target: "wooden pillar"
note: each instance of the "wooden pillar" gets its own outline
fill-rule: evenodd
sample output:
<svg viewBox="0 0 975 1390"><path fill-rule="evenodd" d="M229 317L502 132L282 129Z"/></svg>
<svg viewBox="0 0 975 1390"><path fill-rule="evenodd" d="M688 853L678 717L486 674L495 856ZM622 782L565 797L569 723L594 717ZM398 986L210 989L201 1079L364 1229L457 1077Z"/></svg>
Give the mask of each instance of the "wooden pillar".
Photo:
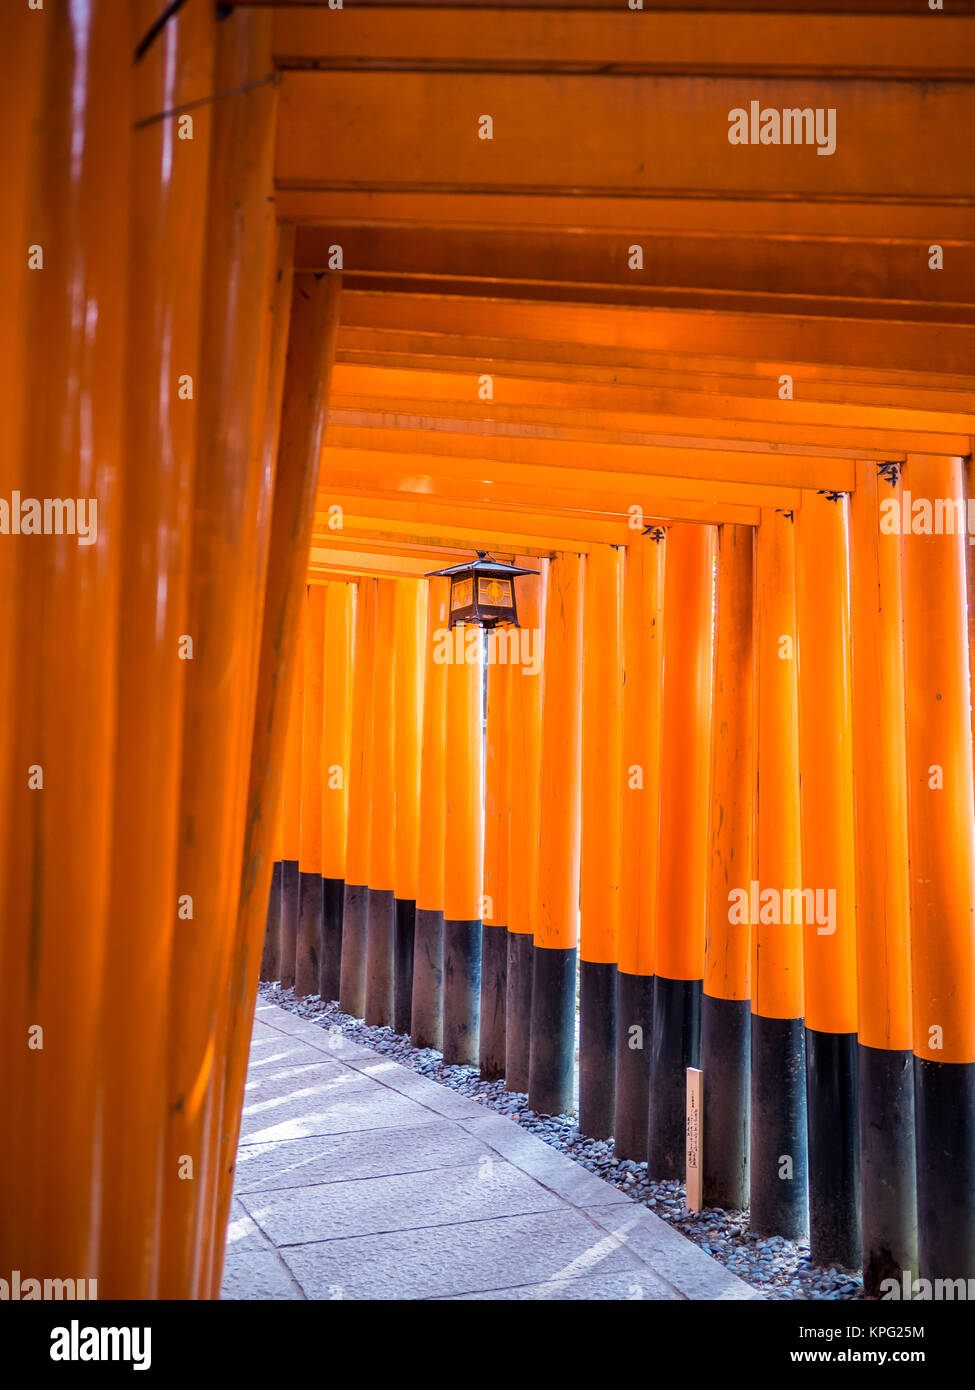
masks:
<svg viewBox="0 0 975 1390"><path fill-rule="evenodd" d="M700 1062L700 1017L707 905L712 673L712 616L714 528L679 522L668 529L666 552L664 673L660 797L660 809L648 1146L648 1176L681 1180L684 1176L686 1145L686 1071Z"/></svg>
<svg viewBox="0 0 975 1390"><path fill-rule="evenodd" d="M579 879L581 840L581 770L583 569L581 556L562 552L551 562L548 580L545 653L543 667L538 875L538 916L534 932L531 1042L529 1077L529 1106L537 1112L555 1114L573 1111L576 997L579 926Z"/></svg>
<svg viewBox="0 0 975 1390"><path fill-rule="evenodd" d="M509 817L508 865L508 916L505 1025L505 1090L524 1093L528 1091L531 1029L534 927L537 915L537 882L542 666L549 560L534 562L519 556L517 566L538 569L538 577L527 575L514 580L520 622L530 644L530 660L516 669L508 683L508 715L512 787Z"/></svg>
<svg viewBox="0 0 975 1390"><path fill-rule="evenodd" d="M966 540L962 459L911 454L904 468L901 521L911 524L903 542L903 573L911 898L911 957L913 986L919 1272L926 1279L975 1279L975 952L972 947L975 904L975 804L973 798L971 703L966 613Z"/></svg>
<svg viewBox="0 0 975 1390"><path fill-rule="evenodd" d="M447 666L438 656L443 647L439 635L446 632L449 580L443 577L429 580L424 655L425 667L420 794L419 855L417 885L410 1032L414 1047L440 1049L442 1045L444 857L446 790L445 782L446 690Z"/></svg>
<svg viewBox="0 0 975 1390"><path fill-rule="evenodd" d="M819 1265L858 1269L861 1257L857 1074L856 936L849 588L848 499L806 491L796 525L803 898L803 943L811 1259Z"/></svg>
<svg viewBox="0 0 975 1390"><path fill-rule="evenodd" d="M365 1009L365 980L372 782L373 700L375 634L376 628L376 579L363 579L357 593L351 715L348 831L339 999L342 1011L355 1017L363 1017Z"/></svg>
<svg viewBox="0 0 975 1390"><path fill-rule="evenodd" d="M304 672L302 717L301 803L299 853L298 930L294 994L299 998L317 993L323 920L321 857L322 841L322 755L325 597L323 585L313 584L305 587Z"/></svg>
<svg viewBox="0 0 975 1390"><path fill-rule="evenodd" d="M484 873L480 1013L479 1064L482 1079L495 1079L504 1076L506 1023L509 805L508 794L508 681L516 678L520 641L520 629L500 629L487 633L485 645L487 661L486 686Z"/></svg>
<svg viewBox="0 0 975 1390"><path fill-rule="evenodd" d="M303 599L298 608L296 644L287 713L286 740L282 778L282 866L280 920L280 984L282 989L294 989L298 933L299 871L305 646L304 633L305 607Z"/></svg>
<svg viewBox="0 0 975 1390"><path fill-rule="evenodd" d="M481 906L483 855L483 811L482 788L483 635L480 629L460 624L450 632L453 659L448 662L446 682L446 803L443 956L443 1055L445 1063L477 1065L478 1052L481 951Z"/></svg>
<svg viewBox="0 0 975 1390"><path fill-rule="evenodd" d="M281 789L279 786L278 808L273 841L271 881L268 900L264 943L260 971L260 981L265 982L277 982L280 977L281 873Z"/></svg>
<svg viewBox="0 0 975 1390"><path fill-rule="evenodd" d="M782 920L802 884L800 832L794 522L791 515L764 509L757 535L758 656L757 729L759 803L757 819L757 880L737 906L737 916L745 912L752 928L750 1227L758 1233L800 1239L807 1228L807 1163L801 924Z"/></svg>
<svg viewBox="0 0 975 1390"><path fill-rule="evenodd" d="M706 1205L742 1210L748 1203L749 1060L750 1056L750 937L748 920L731 922L730 895L734 889L749 889L754 876L755 761L754 750L754 528L727 524L718 528L710 810L710 855L708 873L708 912L701 1019L701 1065L703 1076L703 1197Z"/></svg>
<svg viewBox="0 0 975 1390"><path fill-rule="evenodd" d="M407 1035L411 1024L416 902L419 864L420 748L422 729L425 667L423 657L426 622L427 584L421 580L405 579L397 581L394 621L395 675L394 700L394 756L395 792L394 843L394 1032Z"/></svg>
<svg viewBox="0 0 975 1390"><path fill-rule="evenodd" d="M585 560L584 613L585 646L582 679L582 816L580 918L580 955L579 1128L586 1134L600 1139L612 1135L614 1125L617 965L620 894L622 769L622 613L624 551L620 548L593 545Z"/></svg>
<svg viewBox="0 0 975 1390"><path fill-rule="evenodd" d="M294 224L279 224L277 230L277 265L272 306L270 361L264 435L265 500L269 498L268 488L273 488L278 453L287 351L290 327L294 273ZM272 772L275 782L270 791L274 801L275 838L272 853L272 872L266 919L265 940L260 979L275 981L280 979L281 885L281 811L283 804L283 767Z"/></svg>
<svg viewBox="0 0 975 1390"><path fill-rule="evenodd" d="M240 92L214 110L205 288L188 629L194 641L193 662L187 663L177 896L193 915L178 919L172 963L164 1184L162 1297L200 1296L206 1289L211 1250L209 1216L215 1176L215 1139L222 1124L221 1022L238 916L251 739L253 730L269 514L261 505L266 484L262 460L276 244L271 192L276 88L267 85ZM263 14L235 12L218 28L215 84L219 90L239 88L267 74L270 57L270 22Z"/></svg>
<svg viewBox="0 0 975 1390"><path fill-rule="evenodd" d="M102 1205L98 1289L110 1298L152 1298L157 1287L159 1239L169 957L178 920L174 912L184 679L190 667L180 646L187 629L187 586L190 562L188 518L193 489L202 277L211 113L205 110L194 125L193 141L179 141L173 117L140 129L134 135L127 336L126 449L131 469L122 497L122 599L119 612L119 661L112 834L113 858L105 961L103 1024L109 1044L103 1060L103 1125L107 1136L100 1182L112 1198ZM166 45L154 46L135 69L137 120L209 94L213 63L213 15L179 16ZM148 5L140 5L137 14L148 26Z"/></svg>
<svg viewBox="0 0 975 1390"><path fill-rule="evenodd" d="M319 965L319 994L326 1003L339 998L347 843L350 759L353 607L354 585L334 582L326 586L325 609L325 670L322 757L323 812L322 817L323 936Z"/></svg>
<svg viewBox="0 0 975 1390"><path fill-rule="evenodd" d="M395 611L397 580L381 578L377 583L377 598L374 661L370 850L369 861L365 997L365 1022L371 1025L391 1025L393 1021L393 953L395 922L394 893L394 826L395 804L394 761L394 699L395 677L394 652Z"/></svg>
<svg viewBox="0 0 975 1390"><path fill-rule="evenodd" d="M617 1157L643 1161L647 1155L649 1088L658 843L664 624L663 619L665 542L662 529L658 536L641 536L628 547L624 580L624 653L620 913L619 933L614 1147Z"/></svg>
<svg viewBox="0 0 975 1390"><path fill-rule="evenodd" d="M247 794L247 811L242 850L239 917L229 975L221 1046L223 1084L216 1171L220 1180L212 1207L213 1253L208 1272L209 1297L219 1297L225 1232L232 1197L233 1179L254 1011L262 903L267 891L269 834L273 813L275 770L282 766L288 709L297 653L299 616L309 548L330 377L337 336L341 282L338 276L296 276L288 346L279 447L271 508Z"/></svg>
<svg viewBox="0 0 975 1390"><path fill-rule="evenodd" d="M7 763L1 794L7 830L2 923L7 1000L0 1025L0 1081L10 1122L5 1126L0 1250L7 1269L93 1276L98 1239L97 1208L91 1197L104 1191L98 1163L100 1071L109 1049L101 1013L111 866L119 588L122 552L122 481L139 478L126 450L124 396L131 102L130 26L103 0L80 8L57 2L21 17L4 11L0 32L4 45L24 39L25 47L4 54L5 100L4 222L10 215L13 259L1 272L18 280L8 311L21 319L4 345L5 402L14 390L25 393L12 413L13 440L3 419L3 477L26 499L85 499L72 534L24 533L1 537L0 581L18 583L0 599L8 626L0 639ZM154 1186L138 1174L126 1187L122 1200L141 1230L152 1229ZM141 1153L154 1142L140 1106L132 1151Z"/></svg>

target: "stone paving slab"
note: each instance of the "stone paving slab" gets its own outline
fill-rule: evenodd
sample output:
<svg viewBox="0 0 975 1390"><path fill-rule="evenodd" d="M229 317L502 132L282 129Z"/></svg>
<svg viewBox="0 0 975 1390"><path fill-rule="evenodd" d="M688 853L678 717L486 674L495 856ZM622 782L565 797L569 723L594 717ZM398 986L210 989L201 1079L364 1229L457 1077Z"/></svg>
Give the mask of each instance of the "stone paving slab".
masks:
<svg viewBox="0 0 975 1390"><path fill-rule="evenodd" d="M230 1299L651 1300L757 1298L759 1294L652 1213L507 1118L362 1046L262 1000L258 1003L236 1171L236 1194L228 1230L223 1297Z"/></svg>
<svg viewBox="0 0 975 1390"><path fill-rule="evenodd" d="M475 1162L490 1151L474 1137L447 1120L393 1131L382 1129L332 1136L321 1136L242 1145L237 1153L237 1194L314 1186L353 1179L380 1177L409 1172L433 1171Z"/></svg>

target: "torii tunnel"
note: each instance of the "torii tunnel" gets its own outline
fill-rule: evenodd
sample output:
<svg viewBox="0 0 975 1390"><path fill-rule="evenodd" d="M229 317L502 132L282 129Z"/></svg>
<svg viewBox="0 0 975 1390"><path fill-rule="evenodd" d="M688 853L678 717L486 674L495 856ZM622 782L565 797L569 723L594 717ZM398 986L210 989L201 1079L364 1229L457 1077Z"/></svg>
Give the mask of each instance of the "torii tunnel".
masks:
<svg viewBox="0 0 975 1390"><path fill-rule="evenodd" d="M660 1179L686 1179L689 1083L699 1082L703 1206L747 1211L752 1232L809 1242L817 1264L861 1271L869 1295L886 1279L975 1280L975 809L972 714L975 374L975 2L784 0L547 3L368 0L5 0L0 18L3 105L0 417L0 980L0 1270L85 1274L106 1300L218 1298L259 978L401 1035L521 1094L536 1115L578 1114L578 1128ZM453 623L450 570L481 553L516 568L517 624Z"/></svg>

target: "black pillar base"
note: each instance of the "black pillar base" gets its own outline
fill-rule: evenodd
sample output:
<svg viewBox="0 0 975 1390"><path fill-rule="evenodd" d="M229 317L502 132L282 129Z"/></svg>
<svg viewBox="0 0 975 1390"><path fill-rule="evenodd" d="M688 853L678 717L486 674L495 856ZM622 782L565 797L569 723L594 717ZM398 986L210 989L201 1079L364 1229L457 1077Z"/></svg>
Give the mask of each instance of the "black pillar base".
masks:
<svg viewBox="0 0 975 1390"><path fill-rule="evenodd" d="M340 1007L343 1012L357 1018L363 1018L365 1010L365 979L368 900L370 891L367 886L346 884L343 909L343 935L340 974Z"/></svg>
<svg viewBox="0 0 975 1390"><path fill-rule="evenodd" d="M686 1164L686 1072L688 1067L698 1067L700 1058L700 1022L701 980L676 980L657 975L654 982L649 1090L648 1177L684 1181Z"/></svg>
<svg viewBox="0 0 975 1390"><path fill-rule="evenodd" d="M576 948L552 948L535 946L533 952L532 1016L529 1079L529 1106L538 1114L566 1114L575 1112L574 1072L577 967L578 953Z"/></svg>
<svg viewBox="0 0 975 1390"><path fill-rule="evenodd" d="M443 1035L443 911L417 908L415 916L413 970L410 1034L414 1047L441 1050Z"/></svg>
<svg viewBox="0 0 975 1390"><path fill-rule="evenodd" d="M297 951L298 925L299 872L298 861L284 860L282 864L281 881L279 976L281 989L293 989L295 982L295 970Z"/></svg>
<svg viewBox="0 0 975 1390"><path fill-rule="evenodd" d="M975 1063L934 1062L914 1056L919 1274L922 1279L975 1279Z"/></svg>
<svg viewBox="0 0 975 1390"><path fill-rule="evenodd" d="M415 932L415 901L396 898L394 902L394 986L393 1029L398 1034L409 1035L411 1025Z"/></svg>
<svg viewBox="0 0 975 1390"><path fill-rule="evenodd" d="M916 1197L913 1053L909 1050L887 1050L862 1045L858 1045L858 1080L864 1290L869 1296L880 1297L882 1281L893 1278L900 1284L903 1270L909 1271L913 1280L917 1272L917 1214Z"/></svg>
<svg viewBox="0 0 975 1390"><path fill-rule="evenodd" d="M365 1004L364 1022L371 1026L387 1026L393 1023L393 957L395 922L394 894L392 890L381 890L370 888L367 926Z"/></svg>
<svg viewBox="0 0 975 1390"><path fill-rule="evenodd" d="M318 994L319 956L322 930L323 895L321 874L302 871L299 875L299 905L298 934L295 971L295 996L302 997Z"/></svg>
<svg viewBox="0 0 975 1390"><path fill-rule="evenodd" d="M765 1018L753 1014L751 1022L750 1209L750 1229L763 1236L779 1235L795 1241L807 1235L807 1164L804 1020Z"/></svg>
<svg viewBox="0 0 975 1390"><path fill-rule="evenodd" d="M849 1270L860 1269L861 1259L860 1196L857 1088L856 1033L830 1033L807 1028L805 1037L807 1092L809 1183L810 1256L815 1264Z"/></svg>
<svg viewBox="0 0 975 1390"><path fill-rule="evenodd" d="M344 896L345 886L343 879L323 877L323 914L322 937L319 964L319 994L324 1001L331 1002L338 999L340 991Z"/></svg>
<svg viewBox="0 0 975 1390"><path fill-rule="evenodd" d="M279 979L281 899L281 863L276 861L272 868L266 923L266 930L259 978L263 981L275 981Z"/></svg>
<svg viewBox="0 0 975 1390"><path fill-rule="evenodd" d="M444 981L443 986L443 1060L448 1065L477 1065L478 1055L481 961L481 924L479 920L462 921L445 918L443 932Z"/></svg>
<svg viewBox="0 0 975 1390"><path fill-rule="evenodd" d="M589 962L582 960L580 964L579 1122L579 1128L586 1135L598 1139L612 1137L614 1127L617 973L616 964Z"/></svg>
<svg viewBox="0 0 975 1390"><path fill-rule="evenodd" d="M534 942L531 934L508 931L507 936L505 1075L505 1090L527 1094L529 1084Z"/></svg>
<svg viewBox="0 0 975 1390"><path fill-rule="evenodd" d="M704 993L702 997L701 1024L701 1067L703 1075L702 1125L703 1133L703 1200L705 1205L743 1211L748 1205L750 1001L721 999Z"/></svg>
<svg viewBox="0 0 975 1390"><path fill-rule="evenodd" d="M481 945L481 972L479 1065L482 1078L492 1080L502 1077L505 1072L506 1033L507 949L508 930L503 926L485 925L482 930Z"/></svg>
<svg viewBox="0 0 975 1390"><path fill-rule="evenodd" d="M653 976L633 975L617 971L617 1011L614 1149L617 1158L643 1162L647 1157L650 1052L651 1048Z"/></svg>

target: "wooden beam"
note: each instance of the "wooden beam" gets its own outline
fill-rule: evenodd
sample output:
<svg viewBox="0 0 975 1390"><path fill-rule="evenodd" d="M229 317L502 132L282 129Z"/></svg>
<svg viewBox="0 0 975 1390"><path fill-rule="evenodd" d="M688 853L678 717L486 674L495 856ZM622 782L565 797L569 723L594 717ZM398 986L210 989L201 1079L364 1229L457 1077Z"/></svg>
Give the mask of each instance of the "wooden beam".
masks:
<svg viewBox="0 0 975 1390"><path fill-rule="evenodd" d="M534 342L523 338L344 325L340 332L339 361L394 367L482 372L503 369L506 373L567 381L664 387L775 399L783 362L762 354L754 358L674 349L662 351L540 339ZM876 404L891 409L912 409L971 413L975 408L975 381L971 374L803 362L800 399L843 404Z"/></svg>
<svg viewBox="0 0 975 1390"><path fill-rule="evenodd" d="M573 224L559 230L533 227L505 228L331 220L324 226L298 228L296 259L303 269L328 270L341 246L344 271L355 277L403 275L478 282L489 295L493 282L510 282L530 298L545 298L568 286L586 287L586 298L601 294L611 302L671 304L675 307L735 307L770 312L857 314L873 317L923 317L936 304L942 314L975 298L975 242L938 240L945 250L944 270L933 274L928 265L931 237L894 239L888 230L875 238L723 232L719 230L650 232L635 227L622 232L588 231Z"/></svg>
<svg viewBox="0 0 975 1390"><path fill-rule="evenodd" d="M428 5L384 12L381 25L359 4L338 22L327 10L307 6L280 8L275 16L273 50L278 67L496 71L757 73L882 76L960 77L975 70L972 24L964 18L945 15L932 25L926 17L853 14L767 14L761 24L747 24L732 13L679 11L643 14L630 11L512 10L500 23L492 5L487 11Z"/></svg>
<svg viewBox="0 0 975 1390"><path fill-rule="evenodd" d="M637 477L652 479L655 487L665 478L676 495L704 495L685 491L689 481L733 485L852 490L854 471L849 459L803 455L776 451L750 452L708 446L708 441L694 441L695 447L682 447L624 444L603 444L587 439L574 440L449 432L430 429L356 426L329 423L325 439L325 447L338 453L363 452L395 459L397 472L517 480L527 466L543 472L555 485L586 486L614 475L635 486Z"/></svg>
<svg viewBox="0 0 975 1390"><path fill-rule="evenodd" d="M922 368L964 374L975 356L975 329L967 323L933 324L858 321L838 318L730 314L475 298L471 296L394 294L355 290L343 295L343 322L351 326L521 339L533 342L561 342L639 352L652 344L657 351L691 352L778 362L780 373L808 362L911 371Z"/></svg>
<svg viewBox="0 0 975 1390"><path fill-rule="evenodd" d="M811 145L730 145L728 113L757 99L755 77L617 76L385 71L370 78L357 71L283 72L275 174L281 186L444 187L643 193L664 192L933 198L968 198L971 190L969 151L955 133L975 126L975 88L967 83L875 80L857 85L855 98L840 103L833 153L822 159ZM821 108L830 100L811 79L767 77L761 81L761 106L769 109ZM493 119L492 139L478 138L479 119L486 113ZM881 150L897 150L897 159L877 158Z"/></svg>
<svg viewBox="0 0 975 1390"><path fill-rule="evenodd" d="M597 500L600 508L625 515L636 504L652 515L671 515L674 502L696 502L708 509L727 504L753 509L758 506L792 508L802 503L798 488L660 477L638 474L603 473L491 461L404 455L373 450L327 448L322 455L322 480L345 492L351 486L369 489L387 487L398 480L401 490L453 497L462 502L503 500L526 503L543 512L562 505L572 510L590 510ZM716 514L698 514L694 519L716 520Z"/></svg>
<svg viewBox="0 0 975 1390"><path fill-rule="evenodd" d="M910 449L909 439L939 440L932 452L950 451L950 446L975 434L975 395L972 410L947 413L880 406L762 397L719 391L678 389L509 375L503 363L491 375L492 400L481 407L492 419L505 418L502 412L541 410L554 421L567 411L580 421L590 418L600 428L628 428L618 422L627 419L635 429L640 418L651 417L658 425L671 418L663 433L682 433L684 427L672 428L677 419L701 429L703 420L723 421L720 432L738 438L737 428L747 425L754 438L835 445L841 437L844 449L856 444L877 449ZM344 362L335 366L330 403L337 409L365 408L441 414L477 400L480 374L471 369L463 371ZM967 444L954 453L967 452Z"/></svg>
<svg viewBox="0 0 975 1390"><path fill-rule="evenodd" d="M863 429L844 427L837 420L825 425L787 421L780 410L778 421L739 421L725 417L712 424L696 415L644 413L539 404L501 404L497 402L457 401L333 394L330 399L330 423L356 426L403 427L491 436L534 437L558 440L589 440L607 445L633 443L665 447L713 447L757 453L785 450L796 455L845 458L860 457L901 461L912 448L925 448L951 457L968 453L970 435ZM467 378L468 393L476 387L477 378ZM793 402L767 401L773 409Z"/></svg>

